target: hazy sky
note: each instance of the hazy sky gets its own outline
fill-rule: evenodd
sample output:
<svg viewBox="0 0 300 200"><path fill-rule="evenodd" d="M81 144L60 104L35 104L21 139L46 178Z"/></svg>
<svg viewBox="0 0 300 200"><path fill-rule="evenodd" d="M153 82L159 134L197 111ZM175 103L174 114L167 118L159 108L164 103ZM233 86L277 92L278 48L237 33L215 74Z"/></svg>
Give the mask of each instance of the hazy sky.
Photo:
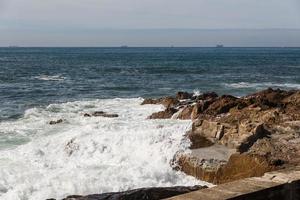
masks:
<svg viewBox="0 0 300 200"><path fill-rule="evenodd" d="M151 41L145 41L150 38L143 35L141 29L173 29L205 29L272 29L276 28L285 29L300 29L300 0L0 0L0 46L12 44L33 46L38 45L45 46L62 45L90 45L95 42L100 45L104 42L108 45L119 45L116 43L124 43L128 42L137 45L152 45ZM123 41L119 29L127 30L125 35L138 35L140 38L131 38L130 41ZM160 35L156 33L151 40L167 44ZM193 39L197 40L197 34L193 34L189 40ZM175 39L180 39L180 34L170 42L176 43ZM222 38L216 38L216 40L222 41ZM85 43L83 42L89 38L89 42ZM182 39L188 35L181 35ZM124 36L124 40L129 38Z"/></svg>

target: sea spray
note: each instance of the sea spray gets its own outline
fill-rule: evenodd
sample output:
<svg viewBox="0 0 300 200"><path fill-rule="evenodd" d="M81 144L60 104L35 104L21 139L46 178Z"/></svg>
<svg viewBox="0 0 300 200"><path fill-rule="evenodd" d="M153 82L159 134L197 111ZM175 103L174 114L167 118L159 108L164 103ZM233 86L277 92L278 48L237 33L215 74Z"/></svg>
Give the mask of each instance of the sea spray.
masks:
<svg viewBox="0 0 300 200"><path fill-rule="evenodd" d="M51 198L59 199L68 195L98 193L120 191L142 187L165 186L206 184L180 172L174 171L170 166L170 162L177 151L184 151L188 146L188 141L183 140L183 135L190 122L175 120L146 120L147 116L154 112L162 110L162 106L156 105L147 105L141 106L142 99L136 98L134 99L113 99L89 101L80 101L50 105L45 108L34 108L26 111L23 118L13 121L0 123L1 134L8 136L13 133L15 137L21 135L27 139L25 143L3 147L0 151L0 199L13 200L27 199L31 200ZM84 113L88 113L94 111L102 111L119 114L119 118L89 117L84 117ZM64 119L61 124L49 125L50 120Z"/></svg>

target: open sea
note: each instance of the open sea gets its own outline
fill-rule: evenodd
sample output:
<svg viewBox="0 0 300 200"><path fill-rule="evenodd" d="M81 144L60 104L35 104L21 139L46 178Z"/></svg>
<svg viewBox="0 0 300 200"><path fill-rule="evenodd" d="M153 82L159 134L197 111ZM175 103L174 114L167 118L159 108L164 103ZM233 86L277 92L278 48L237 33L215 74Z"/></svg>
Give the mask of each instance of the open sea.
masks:
<svg viewBox="0 0 300 200"><path fill-rule="evenodd" d="M144 97L157 97L165 95L173 95L178 91L185 91L197 93L212 91L240 96L269 87L287 89L300 89L300 48L0 48L0 200L31 200L51 198L62 198L67 195L99 193L125 190L142 187L208 184L171 169L170 162L177 151L188 151L189 142L183 139L184 132L192 125L189 120L146 120L147 116L164 108L159 105L140 105ZM119 118L83 117L84 113L89 113L96 111L104 111L118 114ZM50 120L64 119L62 124L50 125Z"/></svg>

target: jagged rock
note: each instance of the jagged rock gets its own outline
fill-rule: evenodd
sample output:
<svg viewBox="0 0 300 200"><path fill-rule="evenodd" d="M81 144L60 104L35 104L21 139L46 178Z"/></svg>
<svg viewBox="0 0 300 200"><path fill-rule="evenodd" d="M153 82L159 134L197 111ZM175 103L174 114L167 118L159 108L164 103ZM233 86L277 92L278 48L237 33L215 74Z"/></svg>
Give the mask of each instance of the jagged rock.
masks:
<svg viewBox="0 0 300 200"><path fill-rule="evenodd" d="M63 123L63 119L58 119L60 120L54 120L49 122L50 125L53 125Z"/></svg>
<svg viewBox="0 0 300 200"><path fill-rule="evenodd" d="M180 102L175 98L173 97L163 97L165 98L155 99L145 99L141 104L141 105L150 104L161 104L165 106L167 108L175 106Z"/></svg>
<svg viewBox="0 0 300 200"><path fill-rule="evenodd" d="M255 105L260 107L264 109L272 108L277 107L282 107L284 106L283 99L284 99L292 95L295 91L286 91L278 89L274 90L271 88L266 89L268 90L264 90L250 95L246 97L252 101Z"/></svg>
<svg viewBox="0 0 300 200"><path fill-rule="evenodd" d="M141 104L141 105L152 104L157 104L160 102L156 99L152 99L148 98L149 99L144 99L144 100Z"/></svg>
<svg viewBox="0 0 300 200"><path fill-rule="evenodd" d="M238 105L239 103L238 98L228 95L224 95L220 97L212 103L209 106L205 111L205 114L214 115L216 115L229 112L230 109Z"/></svg>
<svg viewBox="0 0 300 200"><path fill-rule="evenodd" d="M179 92L176 94L176 99L179 100L191 99L193 96L193 94L186 92L181 92L183 91Z"/></svg>
<svg viewBox="0 0 300 200"><path fill-rule="evenodd" d="M172 117L178 110L174 108L167 108L166 110L155 113L154 113L147 118L151 119L167 119Z"/></svg>
<svg viewBox="0 0 300 200"><path fill-rule="evenodd" d="M218 96L218 94L214 92L207 92L205 93L204 93L196 97L196 99L197 101L202 100L209 100L216 99Z"/></svg>
<svg viewBox="0 0 300 200"><path fill-rule="evenodd" d="M222 183L242 178L261 175L267 171L291 165L300 165L300 91L292 90L293 91L275 90L270 88L244 97L238 98L228 95L224 95L219 97L214 93L206 93L192 98L187 101L182 101L174 106L172 106L180 109L177 115L177 119L193 119L192 129L185 135L190 139L192 152L214 147L216 145L222 145L227 148L234 150L239 153L232 156L227 160L214 159L214 157L202 159L194 156L184 155L180 156L177 160L182 171L206 181L217 183ZM175 111L167 115L163 112L159 114L167 118L172 117Z"/></svg>
<svg viewBox="0 0 300 200"><path fill-rule="evenodd" d="M193 110L193 106L187 105L189 106L186 106L180 110L178 115L177 118L180 119L184 120L191 119L191 115Z"/></svg>
<svg viewBox="0 0 300 200"><path fill-rule="evenodd" d="M171 97L167 97L165 98L164 98L160 100L161 104L165 106L167 108L169 108L177 105L179 102L176 98Z"/></svg>
<svg viewBox="0 0 300 200"><path fill-rule="evenodd" d="M96 194L85 196L81 196L77 195L69 196L62 200L158 200L190 192L202 189L207 188L207 186L201 186L185 187L181 187L177 186L179 187L153 188L144 188L121 192L110 193Z"/></svg>

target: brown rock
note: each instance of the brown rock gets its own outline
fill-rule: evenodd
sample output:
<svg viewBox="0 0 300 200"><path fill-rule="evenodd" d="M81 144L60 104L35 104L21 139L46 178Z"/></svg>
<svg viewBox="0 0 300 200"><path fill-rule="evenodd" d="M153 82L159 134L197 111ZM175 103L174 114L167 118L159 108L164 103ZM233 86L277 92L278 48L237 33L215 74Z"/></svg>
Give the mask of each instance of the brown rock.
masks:
<svg viewBox="0 0 300 200"><path fill-rule="evenodd" d="M166 108L171 107L172 107L178 104L179 102L176 98L172 97L162 97L164 98L154 99L145 99L141 104L141 105L150 104L161 104L165 106Z"/></svg>
<svg viewBox="0 0 300 200"><path fill-rule="evenodd" d="M168 119L172 117L178 110L174 108L167 108L166 110L155 113L154 113L147 118L151 119Z"/></svg>
<svg viewBox="0 0 300 200"><path fill-rule="evenodd" d="M191 119L193 120L197 118L198 118L202 111L202 104L200 103L196 103L193 107L191 114Z"/></svg>
<svg viewBox="0 0 300 200"><path fill-rule="evenodd" d="M186 92L178 92L176 95L176 99L179 100L191 99L193 96L193 94Z"/></svg>
<svg viewBox="0 0 300 200"><path fill-rule="evenodd" d="M186 155L182 156L178 159L178 164L181 170L187 174L195 177L202 180L215 184L220 184L225 183L244 178L252 177L257 176L262 176L266 172L271 171L276 169L276 166L269 162L267 158L263 156L244 154L234 154L230 157L228 162L224 161L216 160L198 160L194 157L190 157Z"/></svg>
<svg viewBox="0 0 300 200"><path fill-rule="evenodd" d="M141 104L141 105L152 104L157 104L158 102L158 100L154 99L147 98L149 99L144 99L144 100Z"/></svg>
<svg viewBox="0 0 300 200"><path fill-rule="evenodd" d="M288 97L295 93L295 91L286 91L278 89L274 90L271 88L267 88L269 89L265 90L246 96L247 98L252 100L255 105L259 106L264 109L272 108L277 107L283 107L284 105L283 100Z"/></svg>
<svg viewBox="0 0 300 200"><path fill-rule="evenodd" d="M166 97L162 99L161 98L160 103L163 105L167 108L176 106L179 102L176 98L172 97Z"/></svg>
<svg viewBox="0 0 300 200"><path fill-rule="evenodd" d="M209 100L216 99L218 96L218 94L214 92L206 92L208 93L204 93L196 97L196 100Z"/></svg>
<svg viewBox="0 0 300 200"><path fill-rule="evenodd" d="M218 184L223 183L230 182L236 180L238 180L244 178L261 176L265 173L276 169L276 166L269 162L268 159L264 156L255 155L247 154L233 154L230 158L227 164L221 167L218 171L215 179L214 182Z"/></svg>
<svg viewBox="0 0 300 200"><path fill-rule="evenodd" d="M238 105L239 103L238 98L228 95L224 95L220 97L215 101L209 105L209 106L205 112L207 114L212 115L216 115L229 112L230 109Z"/></svg>
<svg viewBox="0 0 300 200"><path fill-rule="evenodd" d="M198 119L193 123L192 130L189 135L190 138L192 143L197 146L201 146L196 144L196 141L193 141L193 137L194 139L201 138L206 138L206 140L208 140L212 143L214 143L222 138L224 134L224 126L218 122L205 120Z"/></svg>
<svg viewBox="0 0 300 200"><path fill-rule="evenodd" d="M193 106L187 105L189 106L186 106L180 110L177 118L180 119L184 120L191 119L191 115L193 110Z"/></svg>

